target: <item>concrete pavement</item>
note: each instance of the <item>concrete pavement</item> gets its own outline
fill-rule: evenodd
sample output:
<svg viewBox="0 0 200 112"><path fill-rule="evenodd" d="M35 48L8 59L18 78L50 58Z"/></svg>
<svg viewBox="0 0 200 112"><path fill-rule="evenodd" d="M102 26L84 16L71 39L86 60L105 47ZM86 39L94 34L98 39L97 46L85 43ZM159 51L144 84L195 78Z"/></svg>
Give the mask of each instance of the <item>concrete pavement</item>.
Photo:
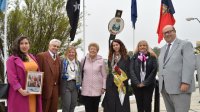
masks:
<svg viewBox="0 0 200 112"><path fill-rule="evenodd" d="M191 103L190 107L190 111L188 112L200 112L200 105L199 100L200 102L200 95L199 90L200 89L196 88L196 91L192 93ZM168 112L166 110L162 96L161 94L160 99L160 112ZM135 99L134 99L130 101L131 103L131 112L137 112L137 108ZM154 100L152 103L154 104ZM152 107L154 107L153 105Z"/></svg>
<svg viewBox="0 0 200 112"><path fill-rule="evenodd" d="M199 88L196 88L196 91L192 93L191 103L190 107L190 111L188 112L200 112L200 105L199 100L200 102L200 97ZM131 112L137 112L137 108L135 99L134 95L132 96L130 96L130 100ZM161 94L160 96L160 112L167 112L165 106L162 96ZM84 110L84 106L78 106L77 108L76 106L75 112L85 112ZM103 112L103 108L101 107L101 103L100 105L99 112ZM154 99L152 103L153 105L154 103ZM61 112L61 110L58 110L58 112ZM154 107L154 105L151 106Z"/></svg>

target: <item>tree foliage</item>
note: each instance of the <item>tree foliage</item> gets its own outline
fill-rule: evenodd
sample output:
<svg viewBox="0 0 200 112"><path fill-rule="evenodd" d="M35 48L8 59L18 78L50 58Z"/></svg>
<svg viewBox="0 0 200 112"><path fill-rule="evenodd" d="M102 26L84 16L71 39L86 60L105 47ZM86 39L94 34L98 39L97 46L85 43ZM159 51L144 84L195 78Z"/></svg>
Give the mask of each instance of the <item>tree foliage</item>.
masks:
<svg viewBox="0 0 200 112"><path fill-rule="evenodd" d="M25 4L20 10L20 5L19 5L17 0L16 5L17 3L15 10L11 11L9 15L9 20L8 29L10 30L8 34L8 41L8 45L13 45L12 44L13 40L20 35L26 35L30 37L31 43L31 52L35 54L36 53L47 50L48 44L50 39L56 38L64 42L66 41L69 35L69 32L70 28L67 16L64 8L65 4L64 0L25 0Z"/></svg>
<svg viewBox="0 0 200 112"><path fill-rule="evenodd" d="M158 57L160 53L160 48L158 47L154 47L153 50L156 54Z"/></svg>
<svg viewBox="0 0 200 112"><path fill-rule="evenodd" d="M194 54L198 55L197 54L199 55L200 53L200 46L196 46L198 47L195 47L194 52Z"/></svg>
<svg viewBox="0 0 200 112"><path fill-rule="evenodd" d="M68 19L66 12L65 7L66 4L64 0L24 0L24 3L21 3L20 0L16 0L11 3L9 3L8 19L7 26L7 39L8 51L10 55L11 51L12 44L15 38L22 35L30 37L31 45L31 47L30 52L34 54L45 51L48 49L48 44L51 39L55 38L61 40L63 49L66 48L66 44L67 40L68 40L70 27ZM4 15L1 11L0 14L0 35L2 38L3 34L3 29L4 25L3 21L4 19ZM2 78L3 70L3 62L1 61L0 65L1 75L0 79L4 79ZM3 42L0 38L0 54L3 49ZM81 43L80 40L76 43Z"/></svg>

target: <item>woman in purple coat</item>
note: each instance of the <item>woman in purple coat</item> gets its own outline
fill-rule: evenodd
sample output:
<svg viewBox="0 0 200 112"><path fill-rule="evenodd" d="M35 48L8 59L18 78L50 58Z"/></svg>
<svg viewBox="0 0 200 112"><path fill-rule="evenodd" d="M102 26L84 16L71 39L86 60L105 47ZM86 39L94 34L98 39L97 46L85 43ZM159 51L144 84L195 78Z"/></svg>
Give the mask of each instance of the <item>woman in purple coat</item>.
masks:
<svg viewBox="0 0 200 112"><path fill-rule="evenodd" d="M26 80L28 70L29 71L37 71L39 70L38 65L34 57L29 53L28 52L30 48L30 44L28 38L29 37L22 36L17 38L16 38L14 42L13 41L12 55L8 58L7 63L7 72L8 82L10 86L8 96L8 112L42 112L42 106L41 99L41 95L29 94L29 92L25 90Z"/></svg>

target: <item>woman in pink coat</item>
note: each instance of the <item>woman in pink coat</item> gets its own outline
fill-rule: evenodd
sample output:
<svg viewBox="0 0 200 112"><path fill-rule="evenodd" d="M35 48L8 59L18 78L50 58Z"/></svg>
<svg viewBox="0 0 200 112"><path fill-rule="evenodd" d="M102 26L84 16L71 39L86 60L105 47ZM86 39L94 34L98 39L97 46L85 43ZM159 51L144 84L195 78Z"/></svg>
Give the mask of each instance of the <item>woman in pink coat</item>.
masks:
<svg viewBox="0 0 200 112"><path fill-rule="evenodd" d="M23 36L15 39L14 44L13 42L12 55L8 58L7 63L7 72L8 82L10 86L8 96L8 112L42 112L42 106L41 99L41 95L37 95L29 94L29 92L25 90L26 80L28 70L29 71L37 71L39 70L38 65L35 59L32 55L28 53L30 46L29 42L28 37Z"/></svg>
<svg viewBox="0 0 200 112"><path fill-rule="evenodd" d="M106 86L106 78L107 76L105 67L104 60L100 55L97 55L99 48L98 44L94 43L90 43L88 48L89 52L86 57L82 60L82 67L84 72L83 73L83 77L82 85L81 94L83 97L83 99L82 99L85 106L85 111L88 112L98 112L98 108L100 100L101 95L105 92Z"/></svg>

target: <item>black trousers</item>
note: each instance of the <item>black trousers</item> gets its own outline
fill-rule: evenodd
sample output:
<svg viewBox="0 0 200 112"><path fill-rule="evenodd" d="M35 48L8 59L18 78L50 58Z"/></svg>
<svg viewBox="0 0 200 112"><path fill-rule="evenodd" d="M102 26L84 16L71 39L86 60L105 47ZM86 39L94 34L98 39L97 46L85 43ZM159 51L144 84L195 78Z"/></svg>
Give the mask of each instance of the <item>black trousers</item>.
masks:
<svg viewBox="0 0 200 112"><path fill-rule="evenodd" d="M98 110L100 99L101 96L94 97L84 96L83 97L84 101L85 109L86 112L98 112Z"/></svg>
<svg viewBox="0 0 200 112"><path fill-rule="evenodd" d="M152 86L149 86L141 88L134 88L135 95L137 106L138 112L151 112L152 110L152 105L151 107L152 103L152 98L153 92L155 85L150 85Z"/></svg>

